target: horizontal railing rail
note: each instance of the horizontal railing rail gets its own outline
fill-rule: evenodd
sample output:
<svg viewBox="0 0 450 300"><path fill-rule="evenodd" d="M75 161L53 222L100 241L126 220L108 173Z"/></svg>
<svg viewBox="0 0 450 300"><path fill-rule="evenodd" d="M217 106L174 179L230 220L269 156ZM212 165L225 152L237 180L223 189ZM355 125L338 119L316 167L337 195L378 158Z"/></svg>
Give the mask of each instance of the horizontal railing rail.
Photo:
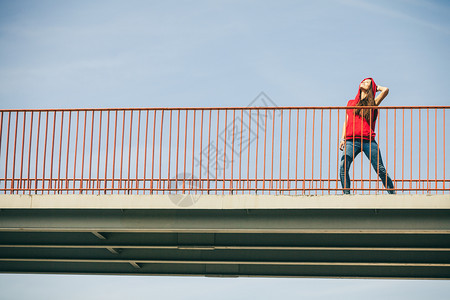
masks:
<svg viewBox="0 0 450 300"><path fill-rule="evenodd" d="M347 107L252 107L198 108L185 108L39 109L0 110L0 193L9 194L248 194L322 195L327 194L342 194L339 168L342 154L339 145ZM366 107L378 110L375 140L397 193L411 194L424 193L449 193L450 185L445 154L450 139L446 137L446 116L450 106L416 106L386 107ZM365 155L361 154L354 159L349 173L352 193L379 194L387 191Z"/></svg>

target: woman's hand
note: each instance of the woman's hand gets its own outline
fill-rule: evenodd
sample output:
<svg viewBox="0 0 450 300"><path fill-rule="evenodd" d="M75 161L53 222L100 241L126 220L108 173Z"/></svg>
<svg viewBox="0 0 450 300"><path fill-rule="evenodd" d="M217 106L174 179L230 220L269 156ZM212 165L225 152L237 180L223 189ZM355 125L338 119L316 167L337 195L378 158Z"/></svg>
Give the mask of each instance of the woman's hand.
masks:
<svg viewBox="0 0 450 300"><path fill-rule="evenodd" d="M339 145L339 149L343 151L345 146L345 140L341 140L340 144Z"/></svg>

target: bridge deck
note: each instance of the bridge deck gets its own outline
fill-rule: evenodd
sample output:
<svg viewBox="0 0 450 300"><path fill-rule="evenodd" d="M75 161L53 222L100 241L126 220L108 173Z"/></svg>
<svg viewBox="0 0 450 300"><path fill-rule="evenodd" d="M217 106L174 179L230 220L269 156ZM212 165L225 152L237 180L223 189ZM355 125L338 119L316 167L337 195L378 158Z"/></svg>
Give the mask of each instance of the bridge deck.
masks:
<svg viewBox="0 0 450 300"><path fill-rule="evenodd" d="M205 195L195 199L188 195L134 196L112 195L1 195L0 201L0 273L41 273L159 275L305 277L421 278L450 279L450 195L395 195L313 196L291 196L243 195L227 196Z"/></svg>

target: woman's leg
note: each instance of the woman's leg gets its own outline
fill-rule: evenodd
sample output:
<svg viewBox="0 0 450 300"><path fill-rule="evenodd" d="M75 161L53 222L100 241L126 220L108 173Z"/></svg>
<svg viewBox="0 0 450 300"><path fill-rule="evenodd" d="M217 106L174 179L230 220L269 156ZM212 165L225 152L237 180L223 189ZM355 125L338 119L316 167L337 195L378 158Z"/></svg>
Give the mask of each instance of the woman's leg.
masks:
<svg viewBox="0 0 450 300"><path fill-rule="evenodd" d="M377 173L386 189L388 189L388 194L395 194L393 182L392 181L384 166L380 150L376 142L374 141L368 141L363 144L363 150L365 154L369 159L374 169Z"/></svg>
<svg viewBox="0 0 450 300"><path fill-rule="evenodd" d="M344 190L344 194L350 194L350 179L348 171L353 160L361 151L361 143L356 140L347 140L344 150L344 153L341 158L340 167L340 178L342 187Z"/></svg>

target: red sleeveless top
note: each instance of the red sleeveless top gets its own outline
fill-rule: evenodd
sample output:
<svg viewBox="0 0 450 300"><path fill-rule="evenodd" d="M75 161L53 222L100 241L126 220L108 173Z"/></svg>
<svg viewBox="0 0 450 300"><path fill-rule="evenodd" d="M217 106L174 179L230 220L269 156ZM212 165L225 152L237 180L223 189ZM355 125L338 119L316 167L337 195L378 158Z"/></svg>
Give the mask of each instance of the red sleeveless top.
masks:
<svg viewBox="0 0 450 300"><path fill-rule="evenodd" d="M346 135L346 139L354 139L375 140L375 126L378 113L376 109L372 110L371 124L369 125L367 121L362 116L354 114L354 109L347 109L346 112L347 116ZM360 90L358 86L358 92L356 97L352 100L348 101L347 106L356 106L360 99ZM376 84L372 78L367 78L363 80L370 79L372 82L372 88L374 99L376 92Z"/></svg>

